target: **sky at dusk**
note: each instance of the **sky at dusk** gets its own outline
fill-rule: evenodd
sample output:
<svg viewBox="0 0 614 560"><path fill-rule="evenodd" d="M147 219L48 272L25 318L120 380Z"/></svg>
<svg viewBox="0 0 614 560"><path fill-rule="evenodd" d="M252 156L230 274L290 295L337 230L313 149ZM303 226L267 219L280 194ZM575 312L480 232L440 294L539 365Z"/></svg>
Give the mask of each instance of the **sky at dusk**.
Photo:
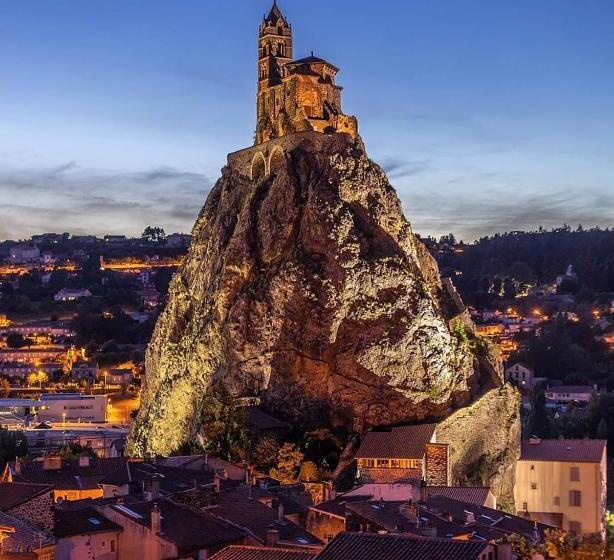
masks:
<svg viewBox="0 0 614 560"><path fill-rule="evenodd" d="M493 232L582 223L585 227L614 225L614 4L613 0L352 0L280 0L280 6L293 26L296 58L313 52L339 66L345 113L356 115L370 157L386 169L415 231L425 236L452 232L467 241ZM46 231L138 235L147 224L160 225L168 232L189 231L229 152L252 145L255 122L256 45L259 20L270 7L270 0L0 0L0 239L15 239Z"/></svg>

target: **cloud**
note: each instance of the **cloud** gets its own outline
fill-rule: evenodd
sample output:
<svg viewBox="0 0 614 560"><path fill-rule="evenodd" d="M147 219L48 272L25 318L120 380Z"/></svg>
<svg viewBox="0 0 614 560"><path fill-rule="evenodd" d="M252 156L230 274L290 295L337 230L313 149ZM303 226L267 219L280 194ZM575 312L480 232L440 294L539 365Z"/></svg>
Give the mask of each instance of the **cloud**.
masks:
<svg viewBox="0 0 614 560"><path fill-rule="evenodd" d="M430 160L426 159L417 161L411 161L396 157L388 157L381 160L380 164L390 179L396 179L416 175L427 170L430 164Z"/></svg>
<svg viewBox="0 0 614 560"><path fill-rule="evenodd" d="M611 226L614 213L614 196L592 189L564 189L545 191L516 188L509 184L503 188L490 188L479 191L453 190L448 189L417 191L403 197L407 215L412 222L416 231L423 234L441 235L450 232L467 241L498 232L535 229L540 225L547 228L557 227L565 223L572 225L582 224L587 227L598 225L604 227Z"/></svg>
<svg viewBox="0 0 614 560"><path fill-rule="evenodd" d="M3 202L0 211L0 239L24 238L41 231L67 231L77 233L123 233L137 236L147 224L160 225L168 231L190 231L213 182L203 173L166 166L139 171L106 171L84 168L71 161L54 167L33 169L13 169L0 166L0 198Z"/></svg>

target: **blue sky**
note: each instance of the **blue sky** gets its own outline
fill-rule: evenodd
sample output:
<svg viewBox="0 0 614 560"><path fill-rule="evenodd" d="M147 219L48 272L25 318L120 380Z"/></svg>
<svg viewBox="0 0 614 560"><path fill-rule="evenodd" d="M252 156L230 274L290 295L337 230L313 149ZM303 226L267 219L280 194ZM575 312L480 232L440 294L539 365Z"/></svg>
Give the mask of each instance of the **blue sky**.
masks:
<svg viewBox="0 0 614 560"><path fill-rule="evenodd" d="M439 235L450 231L467 240L499 231L573 224L612 226L614 217L614 3L610 0L388 0L381 2L338 0L280 0L280 6L293 25L296 57L312 51L341 67L345 112L357 115L370 157L386 168L416 232ZM259 20L270 7L269 0L0 0L0 239L21 238L43 231L139 234L147 224L161 225L168 231L189 231L229 152L251 144L255 118L256 40Z"/></svg>

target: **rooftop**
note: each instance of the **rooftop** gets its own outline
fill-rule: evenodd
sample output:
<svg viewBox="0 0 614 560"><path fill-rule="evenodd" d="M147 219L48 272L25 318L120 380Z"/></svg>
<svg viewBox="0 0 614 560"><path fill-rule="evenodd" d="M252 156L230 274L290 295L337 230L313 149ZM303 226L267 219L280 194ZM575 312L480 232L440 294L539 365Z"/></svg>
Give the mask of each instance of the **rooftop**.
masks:
<svg viewBox="0 0 614 560"><path fill-rule="evenodd" d="M146 527L151 527L151 513L156 504L161 513L161 532L164 539L173 543L178 547L182 554L206 548L232 543L244 538L246 534L243 530L208 513L195 510L185 506L175 504L168 500L163 499L152 501L146 501L124 505L118 504L111 506L115 511Z"/></svg>
<svg viewBox="0 0 614 560"><path fill-rule="evenodd" d="M56 510L55 515L54 534L59 538L65 538L78 535L83 535L106 532L118 532L122 530L122 527L111 521L99 513L93 508L85 508L78 510Z"/></svg>
<svg viewBox="0 0 614 560"><path fill-rule="evenodd" d="M589 463L600 463L606 449L607 441L586 439L576 440L546 440L537 438L529 440L522 440L520 461L545 461L566 462Z"/></svg>
<svg viewBox="0 0 614 560"><path fill-rule="evenodd" d="M0 511L0 526L12 527L16 530L14 533L9 533L2 542L2 552L14 552L26 550L37 547L40 545L45 546L53 543L55 540L52 535L42 532L37 528L29 524L24 521Z"/></svg>
<svg viewBox="0 0 614 560"><path fill-rule="evenodd" d="M474 560L487 549L488 544L484 543L443 539L430 539L391 535L386 535L363 533L339 533L318 556L318 560L452 560Z"/></svg>
<svg viewBox="0 0 614 560"><path fill-rule="evenodd" d="M556 385L558 386L553 386L546 389L546 393L552 392L561 393L590 393L594 392L594 388L589 385L582 386L574 385L565 386L567 385Z"/></svg>
<svg viewBox="0 0 614 560"><path fill-rule="evenodd" d="M315 560L317 553L280 548L272 548L249 546L230 546L211 557L211 560Z"/></svg>
<svg viewBox="0 0 614 560"><path fill-rule="evenodd" d="M218 496L218 504L208 510L213 514L245 529L261 542L265 544L267 530L273 529L278 531L280 543L295 546L313 546L322 545L321 541L294 523L284 518L280 519L277 511L255 499L251 498L242 491L238 489L222 491Z"/></svg>
<svg viewBox="0 0 614 560"><path fill-rule="evenodd" d="M21 504L53 490L52 486L43 484L21 483L16 482L12 483L3 481L0 485L0 510L5 511L9 510Z"/></svg>
<svg viewBox="0 0 614 560"><path fill-rule="evenodd" d="M411 459L420 459L424 457L426 444L431 442L436 429L437 423L392 428L390 431L370 432L366 434L355 458L388 458Z"/></svg>

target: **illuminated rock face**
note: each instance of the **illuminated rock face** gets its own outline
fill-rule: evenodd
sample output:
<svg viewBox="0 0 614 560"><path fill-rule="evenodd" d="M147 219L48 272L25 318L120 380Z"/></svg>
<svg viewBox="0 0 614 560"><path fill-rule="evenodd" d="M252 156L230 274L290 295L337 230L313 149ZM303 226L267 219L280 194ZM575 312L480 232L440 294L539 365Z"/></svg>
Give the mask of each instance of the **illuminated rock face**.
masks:
<svg viewBox="0 0 614 560"><path fill-rule="evenodd" d="M146 358L147 373L141 408L130 438L130 452L139 455L148 452L167 454L196 435L202 400L213 381L222 381L233 395L257 395L273 411L295 422L345 423L350 429L442 418L499 383L499 367L487 357L477 358L466 341L452 333L449 320L457 312L442 288L436 263L414 234L383 171L366 156L361 142L348 135L326 135L303 132L299 142L281 138L285 150L273 168L250 179L252 152L233 154L195 223L190 253L171 283L169 302L158 322Z"/></svg>

